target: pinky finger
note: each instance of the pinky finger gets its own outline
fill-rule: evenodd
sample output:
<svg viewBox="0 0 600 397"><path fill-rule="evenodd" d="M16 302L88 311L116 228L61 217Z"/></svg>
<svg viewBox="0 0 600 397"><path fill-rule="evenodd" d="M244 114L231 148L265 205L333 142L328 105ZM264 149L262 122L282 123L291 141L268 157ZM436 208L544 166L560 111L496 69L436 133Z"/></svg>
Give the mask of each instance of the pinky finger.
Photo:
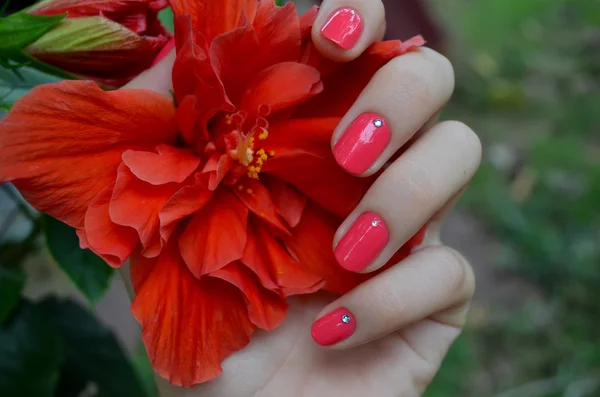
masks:
<svg viewBox="0 0 600 397"><path fill-rule="evenodd" d="M438 316L447 324L456 328L462 327L464 319L463 313L474 292L475 281L471 267L462 255L450 248L443 246L422 248L401 262L359 286L326 307L312 326L312 335L317 343L342 349L361 344L383 337L427 318Z"/></svg>

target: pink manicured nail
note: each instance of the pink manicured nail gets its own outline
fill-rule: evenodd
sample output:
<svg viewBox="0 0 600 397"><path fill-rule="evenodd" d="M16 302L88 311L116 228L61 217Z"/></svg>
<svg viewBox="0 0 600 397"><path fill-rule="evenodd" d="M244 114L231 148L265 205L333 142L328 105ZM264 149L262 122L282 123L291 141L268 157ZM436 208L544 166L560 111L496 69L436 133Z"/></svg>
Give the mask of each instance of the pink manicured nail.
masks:
<svg viewBox="0 0 600 397"><path fill-rule="evenodd" d="M326 346L332 345L341 341L347 338L353 334L356 328L356 323L353 315L346 308L339 308L327 314L313 323L311 330L311 334L313 338L319 345Z"/></svg>
<svg viewBox="0 0 600 397"><path fill-rule="evenodd" d="M365 213L358 218L338 244L334 253L337 260L340 265L347 270L355 272L360 272L367 268L371 262L375 259L387 244L389 237L389 233L385 223L382 218L372 213Z"/></svg>
<svg viewBox="0 0 600 397"><path fill-rule="evenodd" d="M365 113L354 120L334 147L334 155L338 163L347 171L354 174L360 174L366 171L381 154L389 142L391 136L390 131L384 119L375 113Z"/></svg>
<svg viewBox="0 0 600 397"><path fill-rule="evenodd" d="M333 13L321 30L322 35L345 50L351 49L357 42L363 30L363 24L360 16L354 9L348 8L340 8Z"/></svg>

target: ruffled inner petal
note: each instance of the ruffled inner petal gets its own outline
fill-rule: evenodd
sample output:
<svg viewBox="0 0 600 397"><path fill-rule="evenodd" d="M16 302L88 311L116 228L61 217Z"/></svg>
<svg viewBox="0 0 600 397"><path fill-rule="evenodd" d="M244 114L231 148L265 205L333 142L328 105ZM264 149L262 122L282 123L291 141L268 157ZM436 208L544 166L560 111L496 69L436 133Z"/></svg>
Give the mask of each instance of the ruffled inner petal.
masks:
<svg viewBox="0 0 600 397"><path fill-rule="evenodd" d="M267 111L263 111L260 115L264 117L270 114L290 107L305 101L321 92L323 88L320 78L319 72L314 68L295 62L282 62L267 68L257 74L247 87L244 95L241 101L241 108L258 113L263 106Z"/></svg>
<svg viewBox="0 0 600 397"><path fill-rule="evenodd" d="M271 178L266 181L275 209L279 215L285 219L289 226L293 228L300 222L303 211L306 205L306 198L298 192L292 187L277 178Z"/></svg>
<svg viewBox="0 0 600 397"><path fill-rule="evenodd" d="M344 294L371 276L358 274L347 271L338 264L333 253L333 238L340 221L329 213L311 202L305 209L301 221L293 230L293 235L284 239L286 246L294 256L310 272L322 278L325 282L325 290L338 294Z"/></svg>
<svg viewBox="0 0 600 397"><path fill-rule="evenodd" d="M249 20L251 24L256 12L257 0L170 0L171 6L175 15L190 15L193 29L200 33L209 41L224 33L235 29L243 19Z"/></svg>
<svg viewBox="0 0 600 397"><path fill-rule="evenodd" d="M128 227L115 224L111 219L109 213L109 206L113 191L114 185L108 186L97 195L92 201L86 213L85 220L85 235L87 246L93 251L100 256L112 267L119 267L127 260L137 246L139 239L135 229Z"/></svg>
<svg viewBox="0 0 600 397"><path fill-rule="evenodd" d="M217 191L210 203L192 217L179 239L179 245L182 257L192 273L199 278L206 274L213 272L242 257L247 238L247 229L248 209L240 200L227 189L223 188Z"/></svg>
<svg viewBox="0 0 600 397"><path fill-rule="evenodd" d="M250 270L236 262L234 262L215 272L211 273L211 276L224 280L234 285L243 292L247 304L249 317L253 324L262 329L270 331L275 329L284 321L287 310L287 304L283 298L278 294L268 290L261 286L255 276Z"/></svg>
<svg viewBox="0 0 600 397"><path fill-rule="evenodd" d="M260 182L253 180L245 180L245 181L232 190L238 197L252 212L272 225L284 233L289 234L289 230L277 214L275 207L268 189Z"/></svg>
<svg viewBox="0 0 600 397"><path fill-rule="evenodd" d="M109 208L111 220L119 225L132 227L137 231L143 247L142 253L147 257L154 257L159 254L165 243L161 238L159 213L164 206L180 188L180 183L170 183L156 186L138 179L124 163L119 167L118 175Z"/></svg>
<svg viewBox="0 0 600 397"><path fill-rule="evenodd" d="M196 169L200 163L200 159L192 154L189 150L177 148L165 145L160 145L156 148L158 153L132 150L126 151L123 155L123 161L137 178L154 185L160 185L175 182L180 183L186 180Z"/></svg>

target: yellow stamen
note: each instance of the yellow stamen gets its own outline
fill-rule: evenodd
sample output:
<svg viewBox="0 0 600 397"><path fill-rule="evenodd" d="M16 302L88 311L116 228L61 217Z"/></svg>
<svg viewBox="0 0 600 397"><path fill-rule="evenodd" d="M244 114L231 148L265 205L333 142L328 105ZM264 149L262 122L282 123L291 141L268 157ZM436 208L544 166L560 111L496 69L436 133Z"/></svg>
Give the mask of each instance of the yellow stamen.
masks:
<svg viewBox="0 0 600 397"><path fill-rule="evenodd" d="M238 190L242 191L244 188L244 186L240 184L239 186L238 184Z"/></svg>
<svg viewBox="0 0 600 397"><path fill-rule="evenodd" d="M247 189L247 191L245 191L249 194L252 194L253 192L253 190L251 189Z"/></svg>
<svg viewBox="0 0 600 397"><path fill-rule="evenodd" d="M227 125L231 125L232 124L232 120L231 119L227 119L226 122Z"/></svg>
<svg viewBox="0 0 600 397"><path fill-rule="evenodd" d="M275 156L275 150L274 152L273 150L269 152L269 154L271 157Z"/></svg>
<svg viewBox="0 0 600 397"><path fill-rule="evenodd" d="M259 135L259 139L262 140L263 140L267 139L269 135L269 131L265 129L263 129L263 132Z"/></svg>

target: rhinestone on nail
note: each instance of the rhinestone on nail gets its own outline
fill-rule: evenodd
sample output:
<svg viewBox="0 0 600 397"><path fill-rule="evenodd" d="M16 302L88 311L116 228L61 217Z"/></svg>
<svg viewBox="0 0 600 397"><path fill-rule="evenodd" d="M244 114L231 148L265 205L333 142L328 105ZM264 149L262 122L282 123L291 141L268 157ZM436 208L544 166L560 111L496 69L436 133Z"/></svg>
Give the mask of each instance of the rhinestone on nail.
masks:
<svg viewBox="0 0 600 397"><path fill-rule="evenodd" d="M383 124L383 120L381 119L375 119L373 123L374 123L375 127L380 128Z"/></svg>
<svg viewBox="0 0 600 397"><path fill-rule="evenodd" d="M342 317L342 322L344 322L346 324L350 323L351 319L351 317L349 315L345 314Z"/></svg>
<svg viewBox="0 0 600 397"><path fill-rule="evenodd" d="M375 219L375 220L372 221L372 226L374 226L375 227L379 225L380 221Z"/></svg>

